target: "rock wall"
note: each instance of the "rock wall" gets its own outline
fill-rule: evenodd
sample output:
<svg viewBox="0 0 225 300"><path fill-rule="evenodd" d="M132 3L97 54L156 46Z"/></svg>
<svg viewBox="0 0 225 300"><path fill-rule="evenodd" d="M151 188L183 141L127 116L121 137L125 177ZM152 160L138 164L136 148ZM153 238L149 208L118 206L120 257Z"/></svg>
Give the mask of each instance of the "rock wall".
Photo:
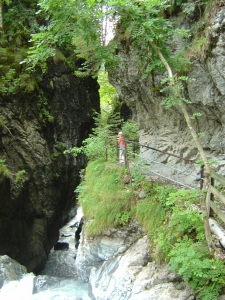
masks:
<svg viewBox="0 0 225 300"><path fill-rule="evenodd" d="M115 299L126 300L147 300L151 299L160 300L186 299L191 295L191 291L184 282L182 282L180 277L169 271L166 265L158 265L152 260L148 237L144 234L144 230L139 227L137 223L132 223L126 228L109 230L100 236L92 238L87 238L85 234L85 227L82 231L81 242L79 246L76 261L76 266L81 280L89 283L89 296L95 300Z"/></svg>
<svg viewBox="0 0 225 300"><path fill-rule="evenodd" d="M100 109L97 81L91 78L78 78L74 76L72 71L63 60L52 60L48 62L48 71L44 75L36 74L36 87L34 91L28 92L21 90L15 94L0 96L0 117L4 124L0 129L0 159L4 160L9 170L9 176L0 176L0 255L7 255L26 266L29 271L37 272L44 266L51 248L57 240L59 227L67 221L71 214L75 214L76 199L74 191L79 182L79 171L85 167L86 161L82 155L75 158L71 155L64 155L62 151L74 146L80 146L83 139L87 137L93 125L92 110L99 111ZM17 175L21 170L26 170L19 180Z"/></svg>
<svg viewBox="0 0 225 300"><path fill-rule="evenodd" d="M117 68L110 73L110 81L115 87L119 96L129 107L132 111L139 124L140 132L140 144L149 146L188 159L195 160L199 158L198 152L179 107L173 107L166 110L160 103L166 96L159 92L161 83L162 76L156 75L154 79L154 84L151 76L143 80L139 61L136 50L131 48L130 52L126 54L121 44L119 55L121 58L121 62ZM198 56L192 57L192 66L188 76L196 80L188 83L186 87L185 95L187 99L191 100L192 104L186 106L191 116L194 112L201 112L203 115L194 122L194 126L197 132L204 132L205 136L200 139L207 156L216 158L218 162L216 165L217 169L221 174L225 175L225 142L224 138L225 132L225 121L224 117L225 101L225 76L224 72L225 64L225 31L224 26L225 12L225 8L221 3L220 7L216 7L215 12L211 12L211 25L207 28L210 51L205 54L205 59L200 59ZM176 180L184 182L189 185L195 186L199 186L196 181L199 177L193 164L187 161L178 159L160 152L142 147L141 152L142 157L146 158L151 164L151 170L163 174L168 178L172 177ZM181 27L188 28L195 26L195 23L190 23L182 12L172 19ZM174 51L179 51L182 47L180 41L175 39L173 45ZM166 72L163 76L167 77Z"/></svg>

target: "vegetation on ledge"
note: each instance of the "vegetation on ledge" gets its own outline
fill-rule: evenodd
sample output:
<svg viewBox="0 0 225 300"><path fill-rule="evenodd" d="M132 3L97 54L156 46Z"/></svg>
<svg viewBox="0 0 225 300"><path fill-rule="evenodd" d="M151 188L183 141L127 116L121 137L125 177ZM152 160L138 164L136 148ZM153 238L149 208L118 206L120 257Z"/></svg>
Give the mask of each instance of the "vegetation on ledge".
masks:
<svg viewBox="0 0 225 300"><path fill-rule="evenodd" d="M89 162L86 171L85 177L77 190L79 194L79 201L83 209L85 217L88 222L87 231L87 235L91 236L98 235L110 228L121 226L125 226L134 218L139 221L140 225L144 227L150 239L151 251L153 253L154 259L160 263L165 261L169 264L169 268L176 271L186 281L195 292L197 299L209 300L218 299L218 295L222 292L225 282L225 270L223 261L211 257L205 238L204 229L203 217L199 208L200 199L204 194L199 190L179 190L169 185L164 185L153 182L146 181L140 173L131 171L134 189L131 189L130 183L125 180L129 174L128 170L122 166L118 166L115 162L106 162L102 159L97 159ZM141 199L137 196L141 190L145 192L147 198Z"/></svg>
<svg viewBox="0 0 225 300"><path fill-rule="evenodd" d="M82 207L87 224L87 236L94 236L102 234L105 230L128 225L134 218L145 229L150 241L151 254L158 263L167 262L170 269L175 271L193 288L195 299L212 300L217 299L220 294L224 293L225 279L225 270L223 260L213 257L208 248L205 236L203 216L200 205L205 194L202 190L192 190L178 189L170 185L162 184L147 180L144 171L146 164L141 160L131 162L132 157L128 157L131 167L127 168L123 165L119 165L116 161L115 139L114 124L107 125L103 120L96 118L96 127L92 135L85 140L82 147L64 151L63 153L77 156L81 152L85 152L89 160L85 173L80 184L76 190L78 194L78 199ZM121 127L126 139L137 138L136 131L136 124L128 121ZM105 138L112 136L112 145L108 149L108 161L105 160ZM132 137L128 136L132 131ZM141 193L145 197L139 197Z"/></svg>

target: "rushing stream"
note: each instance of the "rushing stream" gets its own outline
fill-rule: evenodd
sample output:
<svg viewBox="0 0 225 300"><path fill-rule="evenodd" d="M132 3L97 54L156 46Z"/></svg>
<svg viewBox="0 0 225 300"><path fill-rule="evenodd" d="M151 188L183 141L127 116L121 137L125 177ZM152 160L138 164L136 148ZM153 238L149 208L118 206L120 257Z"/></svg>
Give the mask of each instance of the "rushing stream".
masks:
<svg viewBox="0 0 225 300"><path fill-rule="evenodd" d="M88 284L81 282L78 278L75 267L76 247L75 232L77 229L74 224L78 225L82 217L82 210L79 208L76 215L70 222L60 229L60 234L59 243L63 243L63 246L69 244L69 248L66 250L56 250L52 249L50 253L49 258L44 270L39 274L35 275L32 273L25 274L21 280L17 281L12 281L5 284L3 286L0 290L0 299L3 300L15 299L20 300L89 300L88 293Z"/></svg>

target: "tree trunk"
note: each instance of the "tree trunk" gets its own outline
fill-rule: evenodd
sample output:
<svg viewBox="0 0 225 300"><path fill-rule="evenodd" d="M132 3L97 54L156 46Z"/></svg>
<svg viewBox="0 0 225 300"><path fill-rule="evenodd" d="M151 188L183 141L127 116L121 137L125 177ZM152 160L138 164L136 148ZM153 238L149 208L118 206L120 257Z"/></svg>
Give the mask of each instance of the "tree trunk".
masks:
<svg viewBox="0 0 225 300"><path fill-rule="evenodd" d="M0 2L0 31L4 30L3 29L3 14L2 9L3 11L3 5L1 1Z"/></svg>
<svg viewBox="0 0 225 300"><path fill-rule="evenodd" d="M182 95L179 93L177 94L176 90L175 93L179 101L179 104L181 108L181 110L183 114L189 129L191 133L197 147L205 166L206 172L206 173L210 174L210 170L207 158L206 157L205 153L202 147L197 134L191 123L191 121L184 103L182 99ZM160 59L164 65L168 73L168 77L170 78L171 82L171 87L174 91L175 89L175 83L173 74L171 69L169 65L160 51L154 44L153 47L157 53Z"/></svg>
<svg viewBox="0 0 225 300"><path fill-rule="evenodd" d="M200 142L197 134L191 123L191 121L184 102L183 102L181 93L178 90L178 93L175 86L176 84L174 78L173 73L168 63L165 59L161 52L157 47L156 45L152 44L152 45L154 49L157 53L160 59L164 65L168 73L168 76L170 80L170 86L177 98L178 98L180 107L185 119L192 136L198 149L200 155L204 163L206 172L205 173L205 177L203 189L205 189L205 190L209 187L210 181L210 170L207 158ZM206 204L204 199L201 204L202 212L204 216L204 223L206 242L211 253L213 249L212 244L212 237L210 228L208 215L206 209Z"/></svg>

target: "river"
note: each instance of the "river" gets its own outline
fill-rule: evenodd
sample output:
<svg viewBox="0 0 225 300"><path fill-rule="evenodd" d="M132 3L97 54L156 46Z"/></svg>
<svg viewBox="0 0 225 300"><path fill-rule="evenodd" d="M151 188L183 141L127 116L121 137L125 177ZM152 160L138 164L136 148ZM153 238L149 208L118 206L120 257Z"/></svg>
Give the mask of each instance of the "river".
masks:
<svg viewBox="0 0 225 300"><path fill-rule="evenodd" d="M75 244L76 244L75 237L75 231L78 229L72 225L78 222L79 223L83 215L80 207L78 208L76 216L60 229L60 234L59 243L69 243L69 250L56 250L52 249L50 253L49 258L44 269L38 274L29 273L24 275L22 279L18 281L12 281L5 284L3 286L0 290L0 300L6 300L16 299L19 300L90 300L88 293L88 284L81 282L78 278L75 266L76 251Z"/></svg>

